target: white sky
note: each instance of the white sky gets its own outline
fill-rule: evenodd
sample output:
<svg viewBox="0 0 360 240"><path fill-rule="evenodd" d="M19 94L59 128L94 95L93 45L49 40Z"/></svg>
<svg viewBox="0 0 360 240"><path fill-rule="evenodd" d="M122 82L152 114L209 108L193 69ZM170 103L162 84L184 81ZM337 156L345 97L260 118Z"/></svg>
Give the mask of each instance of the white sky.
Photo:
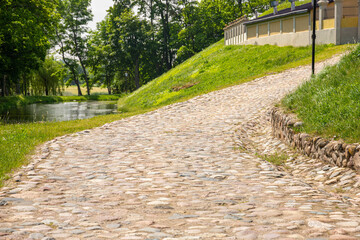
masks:
<svg viewBox="0 0 360 240"><path fill-rule="evenodd" d="M113 4L113 0L92 0L91 7L93 15L94 15L93 20L93 21L89 23L89 27L93 30L96 29L96 23L102 21L105 17L107 13L106 10L108 10L110 6L114 5Z"/></svg>

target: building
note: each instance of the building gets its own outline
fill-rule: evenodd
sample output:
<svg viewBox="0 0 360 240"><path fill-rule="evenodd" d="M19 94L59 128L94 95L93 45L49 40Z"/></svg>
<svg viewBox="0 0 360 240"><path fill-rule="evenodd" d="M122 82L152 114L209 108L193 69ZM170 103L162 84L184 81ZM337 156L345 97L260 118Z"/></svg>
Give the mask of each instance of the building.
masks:
<svg viewBox="0 0 360 240"><path fill-rule="evenodd" d="M236 45L247 44L260 45L269 44L281 46L305 46L311 44L313 9L312 2L297 6L292 2L292 7L277 12L276 7L274 9L274 13L250 20L245 17L236 20L227 25L224 29L225 41L225 45ZM341 44L358 42L360 39L360 7L359 9L360 0L322 0L317 1L316 12L317 10L316 31L316 44Z"/></svg>

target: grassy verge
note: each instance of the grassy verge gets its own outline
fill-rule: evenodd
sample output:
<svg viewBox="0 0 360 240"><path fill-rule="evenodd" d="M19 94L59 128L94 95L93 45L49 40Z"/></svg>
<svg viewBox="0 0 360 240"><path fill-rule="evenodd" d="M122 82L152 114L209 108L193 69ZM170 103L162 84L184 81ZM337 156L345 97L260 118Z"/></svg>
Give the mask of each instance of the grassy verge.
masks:
<svg viewBox="0 0 360 240"><path fill-rule="evenodd" d="M311 47L280 47L267 45L263 46L256 46L252 45L242 46L224 46L223 40L206 49L178 66L129 95L120 99L118 106L121 111L128 112L167 105L172 103L189 99L196 96L233 85L240 84L268 74L275 73L288 69L302 65L309 64L311 60ZM321 61L346 50L349 46L321 45L317 47L317 61Z"/></svg>
<svg viewBox="0 0 360 240"><path fill-rule="evenodd" d="M107 123L146 112L146 111L140 111L131 113L108 115L100 116L89 119L71 121L61 122L26 123L24 124L7 124L9 125L0 124L0 186L7 175L6 174L26 163L28 155L32 153L37 145L43 143L56 137L100 126ZM153 109L148 109L147 111L151 111Z"/></svg>
<svg viewBox="0 0 360 240"><path fill-rule="evenodd" d="M35 103L54 103L59 102L82 101L94 100L99 101L115 101L119 99L121 95L92 95L88 96L86 95L84 96L19 96L3 97L5 98L0 97L0 112L3 112L11 108L18 106L30 104Z"/></svg>
<svg viewBox="0 0 360 240"><path fill-rule="evenodd" d="M360 45L355 50L343 58L338 65L327 68L321 73L304 84L293 93L285 97L282 101L282 105L290 111L295 112L304 123L301 130L310 133L338 139L341 138L348 142L360 142Z"/></svg>

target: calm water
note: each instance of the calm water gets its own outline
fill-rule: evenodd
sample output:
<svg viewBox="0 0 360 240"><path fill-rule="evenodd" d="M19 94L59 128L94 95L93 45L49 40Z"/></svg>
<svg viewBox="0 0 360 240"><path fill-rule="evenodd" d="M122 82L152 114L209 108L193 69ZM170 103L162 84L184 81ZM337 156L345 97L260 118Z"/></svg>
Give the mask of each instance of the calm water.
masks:
<svg viewBox="0 0 360 240"><path fill-rule="evenodd" d="M34 104L23 106L13 109L8 112L4 114L0 115L2 120L5 120L5 122L26 122L49 121L64 121L90 118L95 116L102 115L111 114L116 112L117 108L116 102L101 101L90 101L88 102L69 102L49 104Z"/></svg>

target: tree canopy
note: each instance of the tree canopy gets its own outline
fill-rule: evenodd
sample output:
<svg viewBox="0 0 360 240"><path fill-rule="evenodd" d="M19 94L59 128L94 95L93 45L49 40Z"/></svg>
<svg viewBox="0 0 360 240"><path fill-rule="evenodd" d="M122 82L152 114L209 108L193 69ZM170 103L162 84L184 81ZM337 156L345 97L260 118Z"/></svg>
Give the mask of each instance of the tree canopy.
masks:
<svg viewBox="0 0 360 240"><path fill-rule="evenodd" d="M48 88L49 81L44 81L43 75L52 74L50 66L64 69L60 71L67 74L54 78L49 78L51 82L60 81L56 86L61 86L65 83L77 85L78 95L82 95L81 85L85 85L87 94L90 94L92 86L99 85L106 87L109 93L117 92L132 91L169 70L223 37L223 28L231 21L246 14L251 15L267 10L269 2L264 0L157 0L113 0L114 4L108 11L106 18L101 22L97 24L97 30L89 31L88 24L92 19L91 7L91 0L1 0L0 11L0 76L0 87L1 95L38 93L36 94L54 94L59 92ZM57 50L62 61L45 56L50 54L49 50L55 46L51 51ZM30 88L39 89L46 89L43 91L29 91Z"/></svg>
<svg viewBox="0 0 360 240"><path fill-rule="evenodd" d="M45 58L47 53L51 46L50 40L54 37L54 28L59 18L55 11L56 5L56 0L2 0L0 7L0 62L1 92L2 96L9 94L11 90L15 88L16 93L20 94L19 76L39 67L41 63Z"/></svg>

